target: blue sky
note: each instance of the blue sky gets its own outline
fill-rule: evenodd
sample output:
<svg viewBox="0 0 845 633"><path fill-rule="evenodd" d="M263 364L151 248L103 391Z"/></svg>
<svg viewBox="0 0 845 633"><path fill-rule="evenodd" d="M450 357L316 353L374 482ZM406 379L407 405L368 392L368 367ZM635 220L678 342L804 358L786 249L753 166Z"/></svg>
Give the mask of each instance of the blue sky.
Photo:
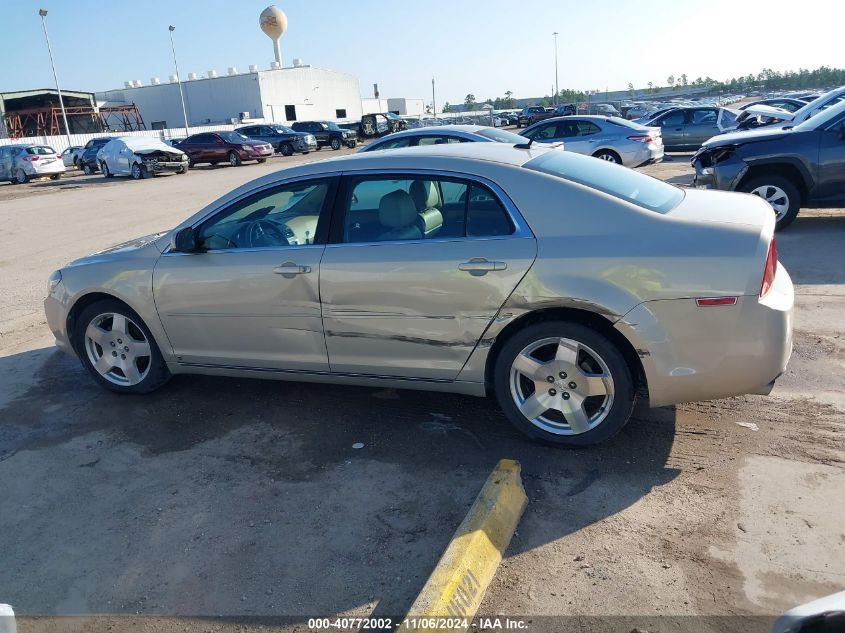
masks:
<svg viewBox="0 0 845 633"><path fill-rule="evenodd" d="M276 3L289 17L289 28L281 43L286 65L296 56L313 65L351 73L359 77L362 94L371 97L372 83L379 82L381 95L430 98L432 74L437 78L438 104L460 102L468 92L480 99L499 96L509 89L519 98L549 95L554 81L553 31L558 31L560 88L623 90L629 81L642 88L649 82L664 84L668 74L722 78L758 71L765 67L781 70L845 65L845 46L841 45L842 10L835 1L799 4L780 0L673 0L578 2L555 0L408 1L398 0L289 0ZM48 26L62 86L89 91L120 87L129 79L167 78L173 72L167 26L174 23L181 74L214 70L222 74L230 65L245 70L251 63L267 69L273 58L271 41L258 29L258 16L268 0L145 0L141 2L87 0L4 0L0 36L6 52L0 79L0 91L47 87L54 85L37 8L49 9Z"/></svg>

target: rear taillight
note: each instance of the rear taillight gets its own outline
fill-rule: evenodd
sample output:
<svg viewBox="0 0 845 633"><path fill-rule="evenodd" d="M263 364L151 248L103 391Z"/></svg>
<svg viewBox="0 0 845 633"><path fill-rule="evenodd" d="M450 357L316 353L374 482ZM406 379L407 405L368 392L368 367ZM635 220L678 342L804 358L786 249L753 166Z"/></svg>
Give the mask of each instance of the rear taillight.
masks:
<svg viewBox="0 0 845 633"><path fill-rule="evenodd" d="M654 141L654 138L650 135L644 134L646 135L632 135L627 137L627 139L632 141L646 143L650 143Z"/></svg>
<svg viewBox="0 0 845 633"><path fill-rule="evenodd" d="M29 155L31 156L27 156L23 157L23 160L33 162L40 160L40 156L36 155Z"/></svg>
<svg viewBox="0 0 845 633"><path fill-rule="evenodd" d="M773 237L770 243L764 269L760 293L761 298L766 296L771 289L774 281L778 262L776 245L774 237Z"/></svg>

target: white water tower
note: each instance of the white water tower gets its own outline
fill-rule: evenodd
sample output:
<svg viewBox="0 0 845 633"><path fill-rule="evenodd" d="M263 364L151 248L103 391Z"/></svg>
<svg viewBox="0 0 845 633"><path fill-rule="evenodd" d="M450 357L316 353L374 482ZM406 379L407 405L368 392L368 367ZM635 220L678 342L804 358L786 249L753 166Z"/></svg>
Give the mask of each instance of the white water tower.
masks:
<svg viewBox="0 0 845 633"><path fill-rule="evenodd" d="M285 13L279 9L274 5L270 5L262 11L259 17L259 24L262 31L273 40L275 60L279 67L282 68L282 61L280 47L280 40L287 28L288 22Z"/></svg>

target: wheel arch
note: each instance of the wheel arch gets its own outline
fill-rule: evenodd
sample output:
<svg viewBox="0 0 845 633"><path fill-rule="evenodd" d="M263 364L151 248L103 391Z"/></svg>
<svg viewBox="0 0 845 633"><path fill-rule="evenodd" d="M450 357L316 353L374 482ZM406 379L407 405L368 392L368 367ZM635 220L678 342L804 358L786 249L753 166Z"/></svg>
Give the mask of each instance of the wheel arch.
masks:
<svg viewBox="0 0 845 633"><path fill-rule="evenodd" d="M807 201L812 184L811 176L806 172L804 166L792 161L786 161L780 160L776 162L758 161L749 164L749 168L736 185L736 190L740 190L746 183L755 178L773 174L787 179L794 183L801 195L803 203Z"/></svg>
<svg viewBox="0 0 845 633"><path fill-rule="evenodd" d="M635 382L635 389L647 397L648 386L644 367L632 343L618 330L614 328L612 322L600 314L585 309L566 307L549 307L530 311L509 322L496 337L487 356L485 368L485 389L492 394L493 377L496 362L501 351L507 341L524 328L539 322L551 320L568 321L589 327L606 336L622 354Z"/></svg>

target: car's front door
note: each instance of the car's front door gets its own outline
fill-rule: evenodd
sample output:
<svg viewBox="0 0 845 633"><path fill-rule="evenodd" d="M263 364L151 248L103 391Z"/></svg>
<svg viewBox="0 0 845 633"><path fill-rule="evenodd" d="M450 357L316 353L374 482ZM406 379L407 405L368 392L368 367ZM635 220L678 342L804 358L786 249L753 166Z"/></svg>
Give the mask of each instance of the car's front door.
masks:
<svg viewBox="0 0 845 633"><path fill-rule="evenodd" d="M12 177L11 162L11 148L5 147L0 147L0 180L10 180Z"/></svg>
<svg viewBox="0 0 845 633"><path fill-rule="evenodd" d="M845 198L845 116L819 132L818 188L818 197L826 197Z"/></svg>
<svg viewBox="0 0 845 633"><path fill-rule="evenodd" d="M465 176L418 172L345 176L337 202L331 239L321 263L320 284L326 340L331 372L440 380L455 379L492 319L534 260L536 249L534 237L512 205L495 187Z"/></svg>
<svg viewBox="0 0 845 633"><path fill-rule="evenodd" d="M661 136L666 147L680 147L685 144L684 135L684 130L687 119L687 112L684 110L674 110L663 115L651 125L658 125L661 129Z"/></svg>
<svg viewBox="0 0 845 633"><path fill-rule="evenodd" d="M179 362L198 365L242 367L289 371L328 371L328 364L322 324L319 291L320 264L336 182L333 177L287 183L262 190L228 205L195 227L198 242L204 251L191 253L167 252L160 257L154 271L153 282L155 301L162 323Z"/></svg>

